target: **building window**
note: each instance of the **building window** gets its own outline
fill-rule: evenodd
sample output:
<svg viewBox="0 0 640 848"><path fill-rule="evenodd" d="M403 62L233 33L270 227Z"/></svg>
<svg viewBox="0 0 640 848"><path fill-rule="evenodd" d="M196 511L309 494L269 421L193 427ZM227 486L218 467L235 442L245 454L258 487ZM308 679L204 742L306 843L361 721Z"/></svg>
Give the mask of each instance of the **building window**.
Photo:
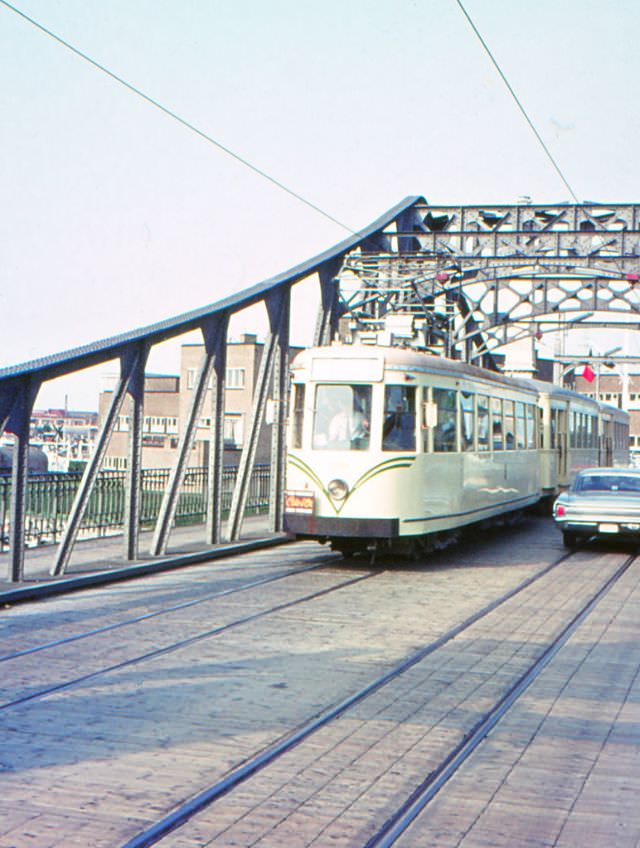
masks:
<svg viewBox="0 0 640 848"><path fill-rule="evenodd" d="M127 469L128 461L127 457L121 456L106 456L103 463L103 468L106 470L123 470Z"/></svg>
<svg viewBox="0 0 640 848"><path fill-rule="evenodd" d="M187 369L187 389L192 389L195 387L196 377L196 369Z"/></svg>
<svg viewBox="0 0 640 848"><path fill-rule="evenodd" d="M226 414L224 418L224 442L226 447L241 447L243 443L243 414Z"/></svg>
<svg viewBox="0 0 640 848"><path fill-rule="evenodd" d="M226 388L231 389L243 389L245 386L245 368L226 368Z"/></svg>

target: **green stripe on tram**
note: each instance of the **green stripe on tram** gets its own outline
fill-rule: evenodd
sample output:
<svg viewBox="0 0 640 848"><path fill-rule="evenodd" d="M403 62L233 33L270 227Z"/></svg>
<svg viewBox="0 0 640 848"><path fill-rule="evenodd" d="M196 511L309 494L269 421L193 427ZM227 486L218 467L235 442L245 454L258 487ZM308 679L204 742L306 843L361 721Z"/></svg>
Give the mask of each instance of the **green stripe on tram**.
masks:
<svg viewBox="0 0 640 848"><path fill-rule="evenodd" d="M337 516L354 492L374 477L383 472L400 468L409 468L415 460L415 455L398 456L383 461L365 471L350 488L346 498L337 506L324 484L310 466L298 457L290 454L287 459L291 465L304 473L315 483L328 500Z"/></svg>

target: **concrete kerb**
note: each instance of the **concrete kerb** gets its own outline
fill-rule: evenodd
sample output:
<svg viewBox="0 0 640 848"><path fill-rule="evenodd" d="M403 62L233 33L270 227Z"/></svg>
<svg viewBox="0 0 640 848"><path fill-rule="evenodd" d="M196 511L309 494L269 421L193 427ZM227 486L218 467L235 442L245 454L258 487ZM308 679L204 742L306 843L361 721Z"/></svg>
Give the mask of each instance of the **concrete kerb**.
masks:
<svg viewBox="0 0 640 848"><path fill-rule="evenodd" d="M0 605L13 605L23 602L77 591L88 587L132 579L243 553L288 543L294 541L293 537L283 534L221 545L205 550L165 557L133 565L76 576L67 577L0 592Z"/></svg>

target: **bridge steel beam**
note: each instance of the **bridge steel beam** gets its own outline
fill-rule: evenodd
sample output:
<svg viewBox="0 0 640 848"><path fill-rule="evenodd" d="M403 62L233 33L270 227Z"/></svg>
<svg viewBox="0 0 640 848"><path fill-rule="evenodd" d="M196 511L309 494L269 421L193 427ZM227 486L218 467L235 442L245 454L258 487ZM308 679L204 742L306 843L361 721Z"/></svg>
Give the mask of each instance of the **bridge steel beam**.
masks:
<svg viewBox="0 0 640 848"><path fill-rule="evenodd" d="M318 271L321 301L314 336L314 346L321 346L329 343L337 331L340 314L339 307L339 280L337 276L344 258L341 256L323 266Z"/></svg>
<svg viewBox="0 0 640 848"><path fill-rule="evenodd" d="M284 495L286 464L286 432L288 396L290 320L290 288L286 288L279 299L274 299L269 305L269 321L276 339L275 343L273 373L273 408L269 512L270 529L272 533L283 532Z"/></svg>
<svg viewBox="0 0 640 848"><path fill-rule="evenodd" d="M133 350L123 352L121 359L121 375L116 387L92 456L86 466L78 488L66 523L62 535L50 573L54 576L63 575L68 564L93 487L124 399L128 390L129 384L139 366L138 361L143 352L139 346L134 346Z"/></svg>
<svg viewBox="0 0 640 848"><path fill-rule="evenodd" d="M233 492L228 524L229 541L237 541L240 536L249 488L250 478L254 465L260 431L264 420L268 393L278 352L282 346L282 334L288 331L288 305L290 293L288 288L281 287L271 294L266 300L270 329L269 335L265 343L254 393L253 403L248 430L248 437L242 450ZM287 330L283 330L283 322L286 318Z"/></svg>
<svg viewBox="0 0 640 848"><path fill-rule="evenodd" d="M125 489L125 506L123 535L124 549L123 554L126 561L138 560L139 550L140 502L141 498L141 468L144 408L145 370L149 350L145 342L139 342L130 352L131 364L125 365L125 370L130 371L127 387L127 393L131 400L131 424L129 431L127 478Z"/></svg>
<svg viewBox="0 0 640 848"><path fill-rule="evenodd" d="M213 546L222 542L222 482L224 463L224 429L226 364L227 360L226 337L228 322L227 316L224 316L224 333L221 332L212 351L213 355L210 444L208 468L208 493L206 523L206 541Z"/></svg>
<svg viewBox="0 0 640 848"><path fill-rule="evenodd" d="M187 470L189 457L194 443L198 424L210 381L213 377L212 415L211 420L208 489L208 517L207 526L213 528L208 533L208 540L212 545L220 541L220 501L219 494L221 486L224 407L224 381L228 316L225 312L204 321L201 329L205 346L189 407L184 431L181 435L176 456L163 497L155 527L151 550L153 556L166 554L171 530L173 525L180 491Z"/></svg>
<svg viewBox="0 0 640 848"><path fill-rule="evenodd" d="M30 423L33 406L39 387L38 382L33 376L18 382L11 404L5 398L4 409L0 412L3 432L6 427L15 436L15 442L12 454L12 465L9 540L9 568L8 581L13 582L21 582L24 578L25 523L27 500L27 485Z"/></svg>

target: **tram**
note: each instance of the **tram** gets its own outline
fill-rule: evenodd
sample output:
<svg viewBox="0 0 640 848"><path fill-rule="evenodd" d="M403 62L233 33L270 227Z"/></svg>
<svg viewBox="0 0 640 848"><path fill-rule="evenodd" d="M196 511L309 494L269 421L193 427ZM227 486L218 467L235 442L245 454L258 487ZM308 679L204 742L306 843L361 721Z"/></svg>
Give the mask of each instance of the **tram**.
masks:
<svg viewBox="0 0 640 848"><path fill-rule="evenodd" d="M286 531L299 538L319 540L348 555L367 549L390 549L415 555L448 544L465 525L504 520L545 499L550 500L569 484L578 469L598 464L628 464L628 415L572 391L535 380L515 379L465 363L402 348L336 343L303 351L293 361L284 521Z"/></svg>

